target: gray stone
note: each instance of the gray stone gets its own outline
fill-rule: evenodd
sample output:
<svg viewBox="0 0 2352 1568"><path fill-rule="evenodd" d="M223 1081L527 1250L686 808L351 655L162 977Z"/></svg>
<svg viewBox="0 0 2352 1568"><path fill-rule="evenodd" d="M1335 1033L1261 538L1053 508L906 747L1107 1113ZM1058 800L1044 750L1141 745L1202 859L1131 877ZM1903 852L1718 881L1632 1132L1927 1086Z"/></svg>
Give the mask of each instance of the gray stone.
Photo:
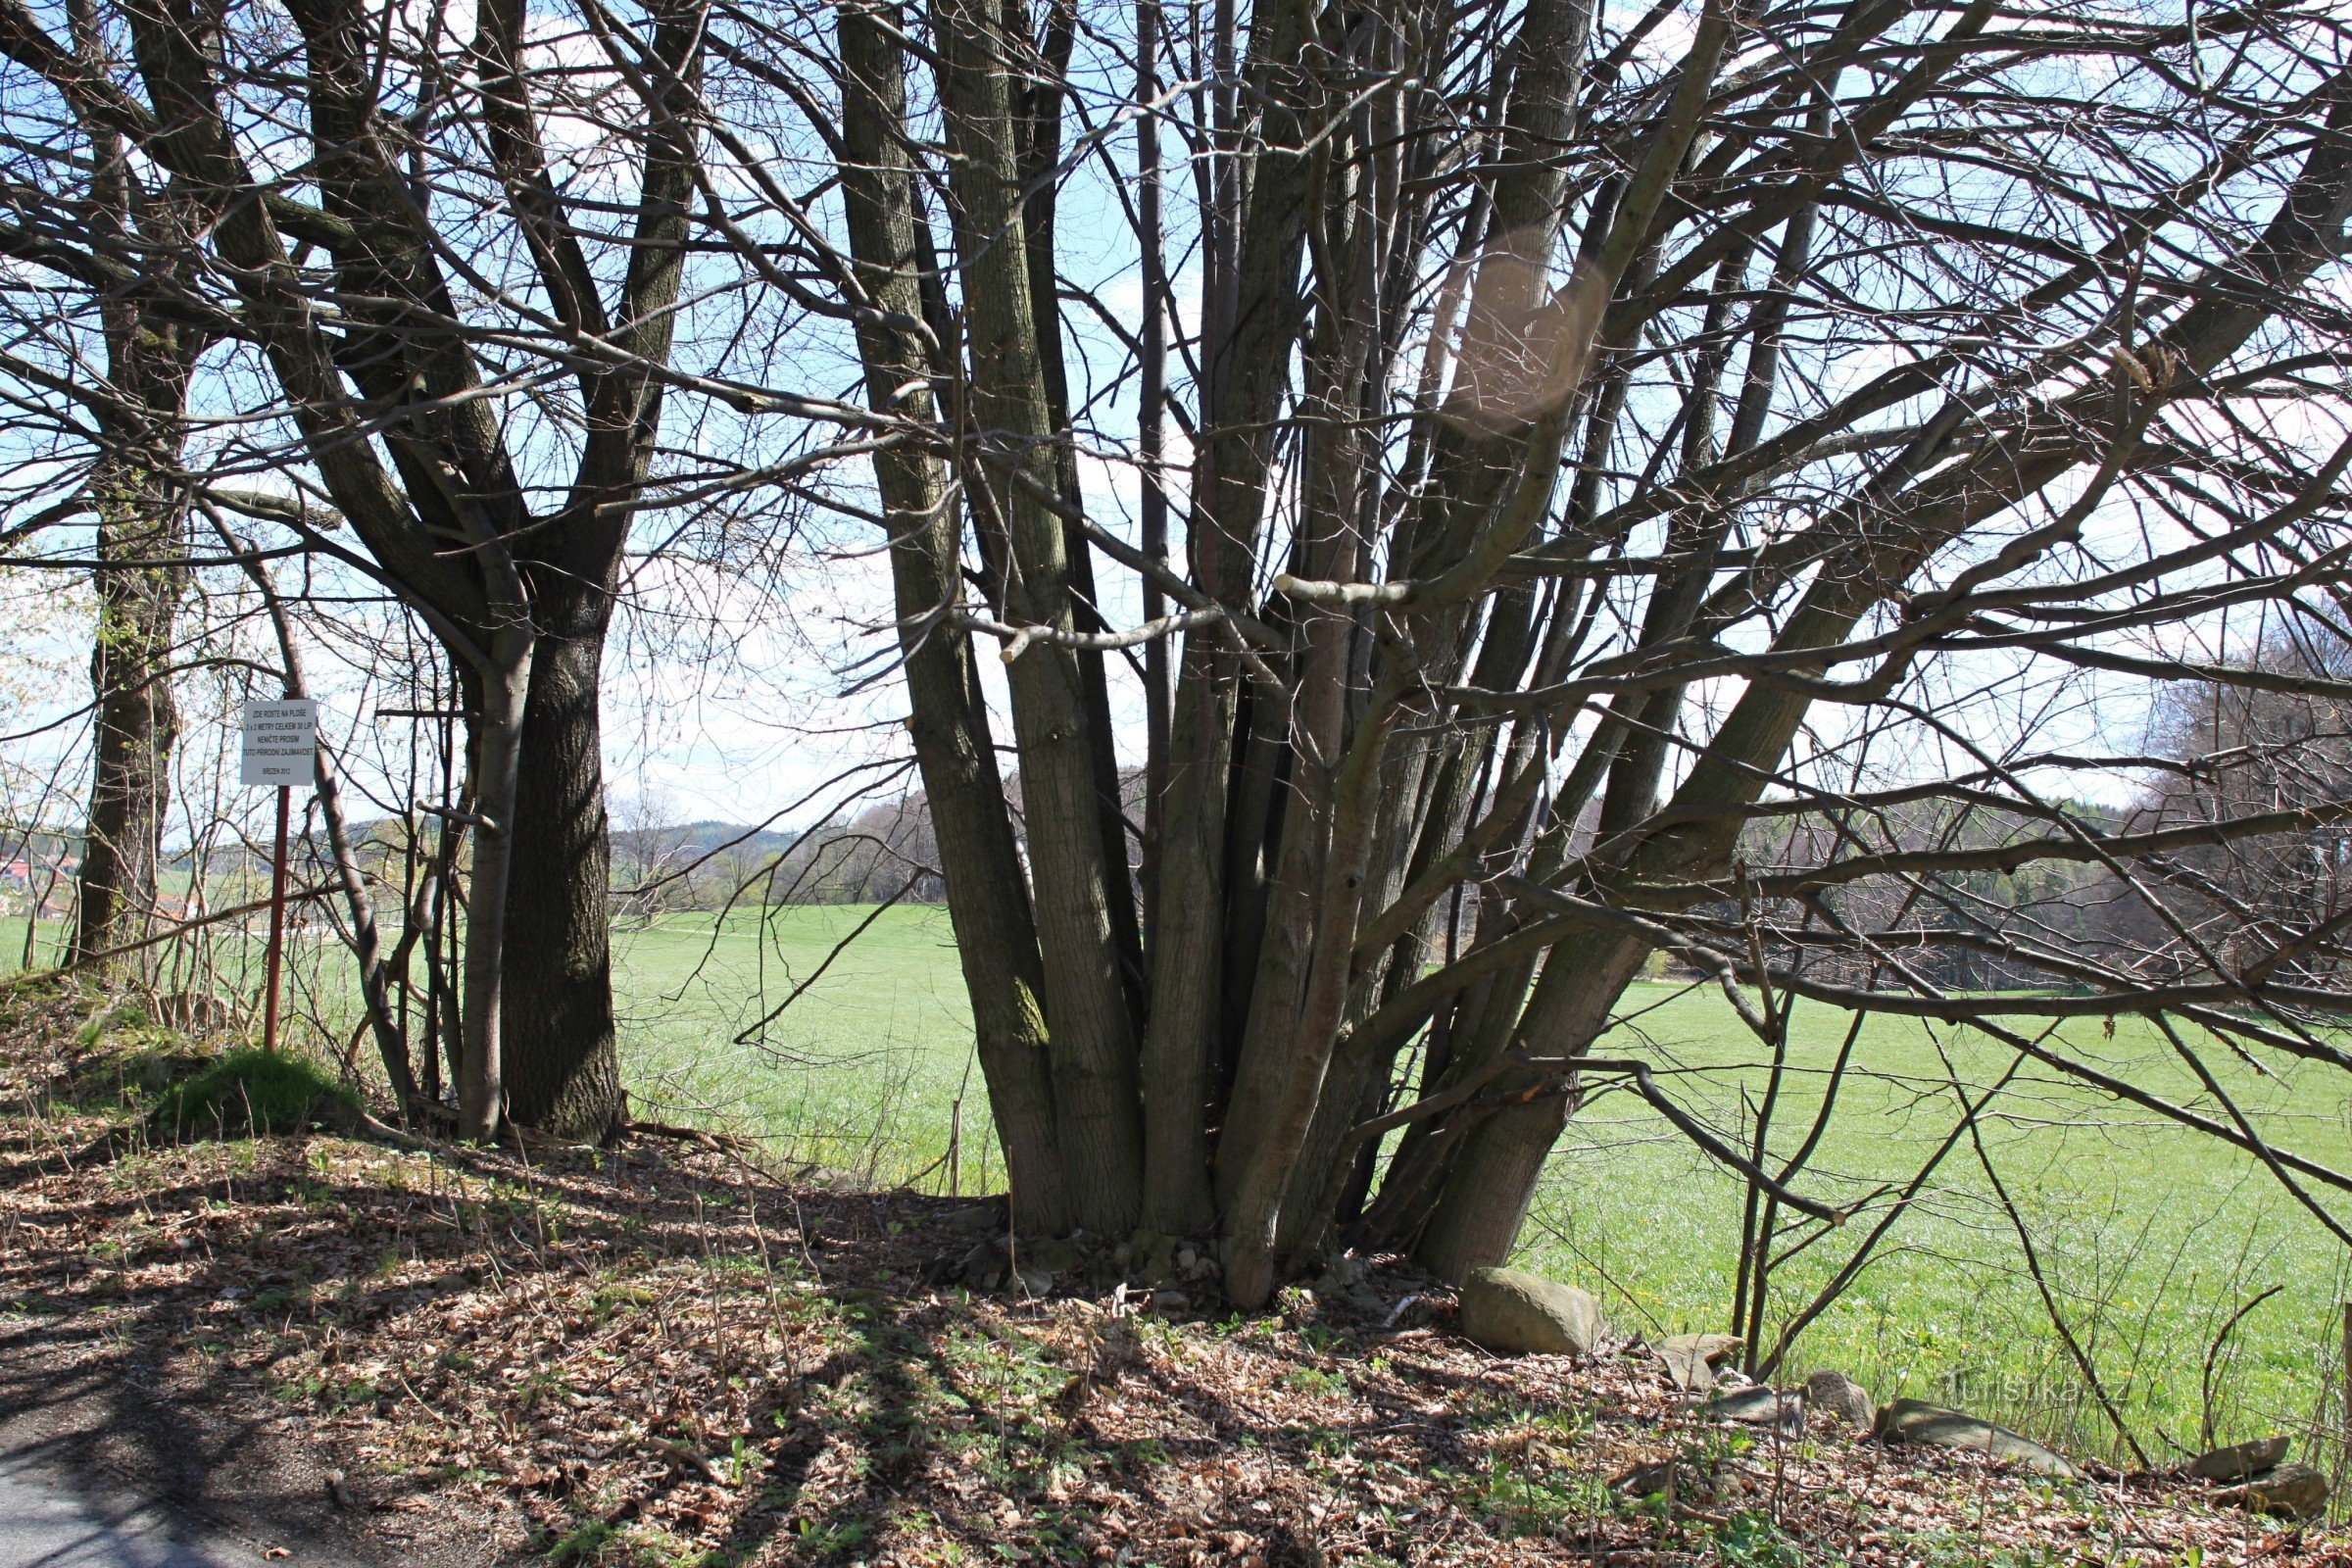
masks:
<svg viewBox="0 0 2352 1568"><path fill-rule="evenodd" d="M1369 1265L1364 1259L1351 1255L1343 1255L1331 1260L1325 1270L1314 1282L1314 1289L1330 1294L1344 1294L1364 1282L1369 1272Z"/></svg>
<svg viewBox="0 0 2352 1568"><path fill-rule="evenodd" d="M1899 1399L1879 1416L1877 1428L1881 1440L1892 1444L1912 1444L1982 1452L2037 1474L2063 1479L2080 1479L2082 1473L2069 1460L2032 1440L1987 1421L1915 1399Z"/></svg>
<svg viewBox="0 0 2352 1568"><path fill-rule="evenodd" d="M967 1251L957 1268L958 1275L967 1280L977 1281L992 1273L1001 1271L1002 1262L999 1244L994 1238L979 1241Z"/></svg>
<svg viewBox="0 0 2352 1568"><path fill-rule="evenodd" d="M1609 1480L1610 1490L1630 1498L1642 1498L1664 1494L1684 1502L1709 1501L1718 1487L1716 1465L1687 1455L1642 1462Z"/></svg>
<svg viewBox="0 0 2352 1568"><path fill-rule="evenodd" d="M1055 1277L1050 1272L1024 1263L1017 1271L1020 1284L1030 1295L1044 1295L1052 1290Z"/></svg>
<svg viewBox="0 0 2352 1568"><path fill-rule="evenodd" d="M1672 1335L1656 1348L1666 1366L1671 1380L1680 1388L1696 1392L1706 1392L1715 1386L1717 1379L1715 1364L1740 1348L1744 1343L1740 1337L1717 1333Z"/></svg>
<svg viewBox="0 0 2352 1568"><path fill-rule="evenodd" d="M1069 1241L1046 1237L1034 1239L1022 1239L1017 1243L1019 1259L1025 1273L1031 1265L1052 1273L1060 1273L1078 1267L1084 1259L1083 1251Z"/></svg>
<svg viewBox="0 0 2352 1568"><path fill-rule="evenodd" d="M2294 1463L2284 1464L2240 1485L2213 1494L2213 1501L2277 1518L2298 1521L2314 1520L2326 1512L2331 1490L2327 1476L2308 1465Z"/></svg>
<svg viewBox="0 0 2352 1568"><path fill-rule="evenodd" d="M1002 1211L997 1204L990 1202L953 1209L940 1216L940 1222L951 1229L967 1232L991 1232L1002 1228L1004 1219Z"/></svg>
<svg viewBox="0 0 2352 1568"><path fill-rule="evenodd" d="M1520 1270L1489 1267L1473 1270L1460 1291L1460 1327L1466 1338L1498 1354L1589 1354L1607 1331L1598 1302L1587 1292Z"/></svg>
<svg viewBox="0 0 2352 1568"><path fill-rule="evenodd" d="M1754 1387L1734 1392L1708 1401L1697 1413L1705 1419L1759 1425L1781 1425L1785 1430L1801 1431L1804 1403L1802 1396L1785 1395L1767 1387Z"/></svg>
<svg viewBox="0 0 2352 1568"><path fill-rule="evenodd" d="M2214 1449L2199 1455L2184 1467L2187 1474L2198 1479L2226 1483L2242 1482L2271 1470L2285 1459L2292 1441L2281 1435Z"/></svg>
<svg viewBox="0 0 2352 1568"><path fill-rule="evenodd" d="M1137 1278L1147 1285L1165 1284L1176 1276L1176 1238L1155 1232L1138 1231L1129 1243L1131 1265Z"/></svg>
<svg viewBox="0 0 2352 1568"><path fill-rule="evenodd" d="M1173 1290L1156 1290L1151 1293L1149 1299L1149 1309L1154 1313L1162 1315L1180 1314L1190 1310L1192 1304L1190 1297L1185 1293Z"/></svg>
<svg viewBox="0 0 2352 1568"><path fill-rule="evenodd" d="M1832 1370L1817 1371L1807 1378L1804 1389L1809 1403L1814 1408L1826 1411L1853 1430L1863 1433L1874 1431L1877 1415L1874 1403L1868 1392L1844 1374Z"/></svg>

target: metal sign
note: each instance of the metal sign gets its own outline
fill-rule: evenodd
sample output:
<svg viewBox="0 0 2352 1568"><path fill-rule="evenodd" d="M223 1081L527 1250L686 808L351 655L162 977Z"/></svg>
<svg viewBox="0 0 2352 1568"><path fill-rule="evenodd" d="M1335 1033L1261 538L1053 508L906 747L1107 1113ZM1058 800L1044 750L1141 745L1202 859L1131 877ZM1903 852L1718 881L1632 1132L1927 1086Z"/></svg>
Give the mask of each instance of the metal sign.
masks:
<svg viewBox="0 0 2352 1568"><path fill-rule="evenodd" d="M241 783L246 786L311 787L314 783L317 737L317 704L313 699L249 702L242 710Z"/></svg>

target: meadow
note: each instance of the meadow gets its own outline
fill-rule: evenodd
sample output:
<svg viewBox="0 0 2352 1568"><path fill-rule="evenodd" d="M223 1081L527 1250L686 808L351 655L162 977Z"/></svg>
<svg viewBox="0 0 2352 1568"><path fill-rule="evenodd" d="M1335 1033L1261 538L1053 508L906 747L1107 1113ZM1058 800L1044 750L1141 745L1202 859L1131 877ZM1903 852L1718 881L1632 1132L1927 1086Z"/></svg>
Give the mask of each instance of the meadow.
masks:
<svg viewBox="0 0 2352 1568"><path fill-rule="evenodd" d="M1981 1119L1984 1150L2031 1236L2047 1301L1971 1142L1962 1137L1853 1285L1794 1344L1788 1373L1835 1366L1885 1399L1906 1395L1958 1403L2086 1453L2129 1459L2050 1320L2053 1303L2152 1461L2202 1439L2296 1430L2340 1463L2347 1345L2340 1302L2352 1298L2343 1250L2254 1158L2032 1065L2014 1077ZM679 914L614 933L620 1042L635 1115L749 1135L818 1181L980 1194L1003 1186L946 909L804 906L716 917ZM1649 1336L1729 1328L1743 1189L1630 1093L1599 1093L1572 1119L1522 1237L1522 1264L1594 1291L1621 1329ZM1841 1202L1907 1182L1954 1127L1958 1089L1980 1091L2013 1066L2013 1053L1975 1032L1874 1016L1802 1186ZM1600 1054L1645 1056L1676 1099L1744 1142L1766 1080L1765 1053L1713 989L1647 980L1632 988ZM2216 1079L2269 1139L2340 1169L2352 1162L2352 1083L2308 1062L2262 1072L2201 1040ZM2067 1025L2067 1045L2117 1075L2221 1116L2162 1036L2138 1019ZM1851 1015L1799 1004L1770 1147L1784 1158L1810 1128ZM1867 1220L1823 1235L1774 1274L1767 1339L1845 1261ZM318 1041L348 1028L348 989L318 932L299 966L304 1018Z"/></svg>
<svg viewBox="0 0 2352 1568"><path fill-rule="evenodd" d="M2027 1226L2058 1308L2152 1459L2202 1435L2339 1426L2344 1251L2253 1158L2034 1066L2018 1074L1983 1118L1984 1148ZM951 1130L961 1124L956 1186L985 1191L993 1158L949 919L937 906L886 910L763 1033L738 1045L733 1039L812 971L871 910L813 906L712 921L680 915L618 938L625 1061L646 1105L763 1136L820 1169L948 1191ZM2061 1342L1970 1141L1960 1141L1850 1290L1812 1324L1791 1350L1792 1370L1837 1366L1888 1398L1904 1394L1967 1403L2091 1452L2121 1447ZM1523 1237L1524 1264L1594 1290L1621 1328L1650 1335L1728 1327L1743 1185L1693 1149L1633 1095L1602 1094L1573 1119ZM1909 1179L1955 1124L1954 1083L1980 1090L2012 1065L2012 1054L1975 1032L1877 1017L1867 1023L1809 1179L1810 1190L1847 1200ZM1673 1094L1724 1130L1747 1136L1766 1074L1765 1053L1713 989L1648 982L1634 987L1602 1054L1648 1056ZM2267 1080L2207 1041L2209 1065L2265 1136L2340 1168L2352 1157L2350 1083L2305 1062ZM1851 1015L1800 1004L1771 1145L1785 1156L1807 1133ZM2065 1040L2107 1069L2186 1104L2199 1099L2190 1071L2149 1025L2128 1018L2109 1037L2096 1022L2068 1026ZM1767 1320L1773 1331L1843 1263L1864 1223L1821 1239L1778 1272ZM2215 1341L2233 1314L2275 1286L2218 1348Z"/></svg>

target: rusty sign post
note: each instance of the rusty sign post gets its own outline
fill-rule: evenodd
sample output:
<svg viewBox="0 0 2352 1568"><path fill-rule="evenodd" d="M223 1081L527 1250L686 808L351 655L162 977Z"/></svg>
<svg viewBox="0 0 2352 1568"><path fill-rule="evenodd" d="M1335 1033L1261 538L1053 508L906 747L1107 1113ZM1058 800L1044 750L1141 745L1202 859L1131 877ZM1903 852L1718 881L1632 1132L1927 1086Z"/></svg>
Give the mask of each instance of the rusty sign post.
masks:
<svg viewBox="0 0 2352 1568"><path fill-rule="evenodd" d="M308 699L248 702L242 712L241 783L249 787L275 787L276 795L274 849L272 858L269 943L267 953L264 1051L275 1052L279 1024L290 797L295 786L310 787L316 782L316 702Z"/></svg>

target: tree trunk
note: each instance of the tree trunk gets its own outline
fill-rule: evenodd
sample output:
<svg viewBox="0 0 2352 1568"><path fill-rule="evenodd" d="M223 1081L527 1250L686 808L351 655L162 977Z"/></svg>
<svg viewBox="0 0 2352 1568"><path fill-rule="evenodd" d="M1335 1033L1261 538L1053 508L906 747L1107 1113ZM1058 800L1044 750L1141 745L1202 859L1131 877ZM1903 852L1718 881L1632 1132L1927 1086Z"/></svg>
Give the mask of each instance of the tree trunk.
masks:
<svg viewBox="0 0 2352 1568"><path fill-rule="evenodd" d="M141 299L119 293L100 304L108 374L118 403L98 405L102 450L85 493L96 518L94 589L99 604L91 665L95 702L91 791L78 880L74 958L103 953L138 939L153 914L177 716L169 673L177 609L187 585L186 505L174 482L185 437L184 411L190 372L204 340ZM112 127L91 122L94 208L85 220L123 249L153 239L165 255L181 241L191 216L177 199L150 200L137 210L125 147ZM103 58L104 46L88 9L74 6L70 19L75 52L86 59ZM96 959L96 977L103 983L146 956Z"/></svg>
<svg viewBox="0 0 2352 1568"><path fill-rule="evenodd" d="M498 632L468 683L476 696L469 736L471 790L474 805L473 860L465 936L463 1016L464 1052L460 1066L460 1136L479 1143L495 1140L504 1119L503 1025L506 935L512 880L518 767L523 742L527 691L532 674L532 637L528 628L516 626Z"/></svg>
<svg viewBox="0 0 2352 1568"><path fill-rule="evenodd" d="M1466 1138L1416 1251L1417 1260L1442 1277L1459 1281L1473 1268L1503 1262L1517 1238L1544 1163L1571 1110L1570 1097L1555 1094L1496 1111L1474 1126ZM1544 1055L1582 1055L1606 1026L1612 1007L1648 955L1647 945L1613 932L1598 932L1565 943L1550 953L1511 1046ZM1481 1063L1465 1059L1464 1070Z"/></svg>
<svg viewBox="0 0 2352 1568"><path fill-rule="evenodd" d="M642 367L667 364L682 274L704 13L697 0L656 8L649 61L642 175L626 270L613 305L610 335L638 365L582 378L586 438L565 508L540 534L514 545L536 631L515 786L513 884L506 896L508 978L502 1006L508 1112L514 1120L548 1136L587 1140L604 1136L624 1114L611 993L609 835L602 775L600 670L632 513L624 504L641 496L662 420L662 383ZM572 281L584 312L594 285L566 261L554 272Z"/></svg>
<svg viewBox="0 0 2352 1568"><path fill-rule="evenodd" d="M93 770L84 848L78 872L78 916L73 951L75 957L108 952L139 939L155 910L160 849L177 717L168 672L177 606L185 585L185 569L171 564L188 553L176 499L129 456L108 456L93 482L98 516L95 581L99 611L90 671L96 700ZM94 978L114 979L137 960L128 955L96 961Z"/></svg>
<svg viewBox="0 0 2352 1568"><path fill-rule="evenodd" d="M891 561L911 714L908 721L939 851L952 922L974 1019L976 1046L1008 1173L1014 1226L1023 1232L1059 1233L1071 1220L1059 1160L1041 956L967 632L944 618L958 598L958 523L939 460L906 445L877 450L872 462L892 542ZM926 422L934 413L927 389L898 395L925 374L928 356L912 325L924 319L914 189L905 145L905 65L895 26L865 3L852 3L838 12L844 77L845 196L852 246L861 283L903 325L861 321L858 337L870 404Z"/></svg>
<svg viewBox="0 0 2352 1568"><path fill-rule="evenodd" d="M1249 775L1250 736L1237 736L1241 670L1216 630L1187 634L1172 708L1168 789L1161 805L1149 1018L1142 1075L1149 1107L1146 1202L1152 1228L1173 1232L1200 1230L1215 1219L1208 1130L1236 1057L1219 1050L1245 1032L1250 983L1263 925L1259 883L1240 868L1257 865L1259 834L1271 809L1272 780ZM1209 259L1223 274L1225 248L1241 239L1231 274L1215 279L1205 310L1205 430L1196 452L1192 494L1205 501L1187 526L1187 547L1194 583L1220 604L1246 604L1262 525L1272 447L1265 428L1287 386L1289 347L1299 313L1298 276L1304 243L1303 159L1273 158L1253 185L1250 220L1240 237L1225 213ZM1296 132L1297 62L1312 32L1306 6L1286 0L1258 11L1254 76L1275 84L1267 99L1273 134ZM1227 157L1215 172L1220 203L1236 203L1243 186L1237 159ZM1232 15L1220 11L1216 47L1230 48ZM1220 85L1220 124L1231 119ZM1244 752L1239 778L1234 762L1237 738Z"/></svg>
<svg viewBox="0 0 2352 1568"><path fill-rule="evenodd" d="M505 979L502 996L503 1069L509 1118L543 1135L588 1141L603 1136L623 1112L609 967L610 856L603 786L599 675L605 627L593 608L605 596L591 590L572 594L572 604L537 604L541 625L531 659L513 810L511 884L506 894ZM479 907L480 848L477 841L475 897ZM485 807L480 809L503 825L509 818Z"/></svg>
<svg viewBox="0 0 2352 1568"><path fill-rule="evenodd" d="M1111 866L1104 852L1098 760L1082 663L1067 646L1033 644L1009 668L1051 1039L1061 1162L1075 1219L1091 1232L1121 1235L1140 1216L1143 1155L1136 1041L1109 901L1129 897L1126 865ZM942 57L939 87L955 160L953 184L972 365L972 412L984 444L969 474L998 492L1017 577L1006 607L1022 620L1069 632L1075 622L1063 522L1045 499L1056 495L1058 478L1028 270L1008 88L1027 46L989 0L938 0L933 17Z"/></svg>

